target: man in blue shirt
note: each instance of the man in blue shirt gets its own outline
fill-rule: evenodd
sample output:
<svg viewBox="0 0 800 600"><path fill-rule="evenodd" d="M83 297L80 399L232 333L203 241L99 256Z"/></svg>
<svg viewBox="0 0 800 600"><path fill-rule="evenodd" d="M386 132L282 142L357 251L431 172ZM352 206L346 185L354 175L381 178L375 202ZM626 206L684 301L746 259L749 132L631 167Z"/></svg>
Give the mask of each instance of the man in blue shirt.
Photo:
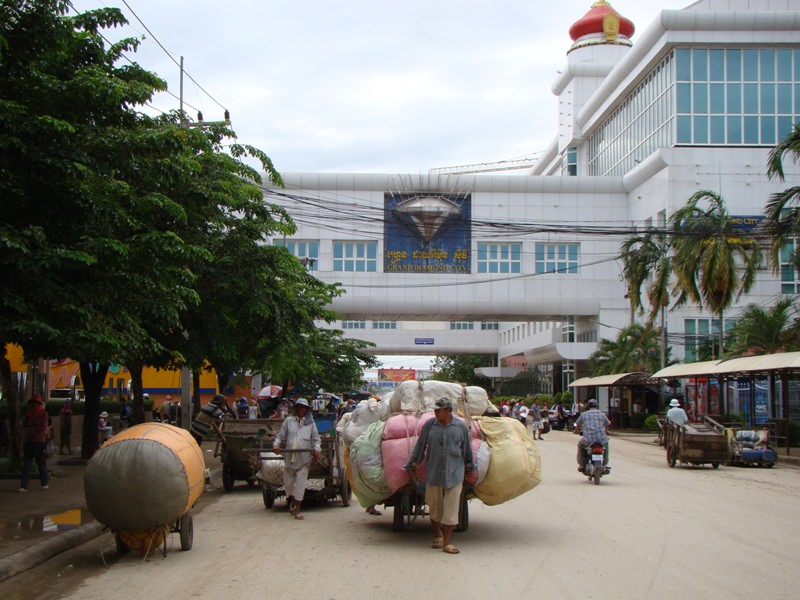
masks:
<svg viewBox="0 0 800 600"><path fill-rule="evenodd" d="M453 418L451 400L443 397L435 402L435 418L428 421L423 426L416 444L410 456L405 468L413 474L417 465L424 456L426 460L426 490L425 499L429 509L429 516L434 533L433 548L442 548L446 554L459 554L459 549L450 542L453 531L457 524L464 476L475 468L470 440L470 432L462 420Z"/></svg>
<svg viewBox="0 0 800 600"><path fill-rule="evenodd" d="M610 422L606 414L598 410L598 404L596 399L589 399L587 402L589 409L581 413L575 423L575 434L583 434L578 444L577 460L578 464L578 471L582 471L584 456L584 448L589 446L593 443L601 443L605 446L604 463L608 469L609 451L609 442L607 434Z"/></svg>

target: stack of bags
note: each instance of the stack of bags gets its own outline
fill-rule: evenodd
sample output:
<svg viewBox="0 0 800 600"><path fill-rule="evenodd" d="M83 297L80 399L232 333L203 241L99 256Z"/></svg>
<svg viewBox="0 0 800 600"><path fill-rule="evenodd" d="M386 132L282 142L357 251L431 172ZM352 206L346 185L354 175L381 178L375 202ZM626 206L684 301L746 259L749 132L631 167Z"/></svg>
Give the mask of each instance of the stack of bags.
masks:
<svg viewBox="0 0 800 600"><path fill-rule="evenodd" d="M489 400L484 388L437 381L408 381L400 384L395 391L380 399L360 402L350 419L343 419L336 429L342 434L346 447L345 457L350 482L361 505L368 506L381 503L410 483L409 474L404 468L416 443L423 425L434 417L433 406L437 398L446 397L453 402L454 418L461 418L470 430L473 455L477 469L464 482L472 488L473 494L488 505L496 505L518 496L539 484L541 475L539 455L532 437L518 420L484 414L500 414ZM416 480L425 481L425 460L417 466Z"/></svg>

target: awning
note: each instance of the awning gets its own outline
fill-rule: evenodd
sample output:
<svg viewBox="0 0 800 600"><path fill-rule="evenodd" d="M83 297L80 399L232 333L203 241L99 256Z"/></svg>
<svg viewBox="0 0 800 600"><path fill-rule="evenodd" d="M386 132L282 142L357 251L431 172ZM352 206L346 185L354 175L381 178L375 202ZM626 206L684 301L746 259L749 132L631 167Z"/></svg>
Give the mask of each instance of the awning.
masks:
<svg viewBox="0 0 800 600"><path fill-rule="evenodd" d="M659 382L647 372L630 372L628 373L623 373L606 375L594 377L587 377L581 378L569 384L569 387L619 386L644 385L658 385Z"/></svg>
<svg viewBox="0 0 800 600"><path fill-rule="evenodd" d="M715 368L721 361L716 360L691 363L683 363L671 365L660 370L653 374L653 378L693 377L691 376L714 374L718 372Z"/></svg>
<svg viewBox="0 0 800 600"><path fill-rule="evenodd" d="M653 374L654 378L690 377L705 375L727 375L739 373L764 373L784 370L800 372L800 352L787 352L734 358L728 359L671 365Z"/></svg>

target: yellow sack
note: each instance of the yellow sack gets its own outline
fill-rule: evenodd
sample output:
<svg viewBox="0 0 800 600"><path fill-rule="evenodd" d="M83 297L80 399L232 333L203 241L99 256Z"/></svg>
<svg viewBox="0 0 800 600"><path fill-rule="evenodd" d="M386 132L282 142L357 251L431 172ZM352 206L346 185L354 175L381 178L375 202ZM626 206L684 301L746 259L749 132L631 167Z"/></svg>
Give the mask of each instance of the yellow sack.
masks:
<svg viewBox="0 0 800 600"><path fill-rule="evenodd" d="M482 481L475 486L474 493L483 502L488 505L497 505L514 498L536 487L541 481L541 462L539 454L531 435L521 423L515 419L504 417L482 417L472 417L479 425L489 447L490 457L488 470Z"/></svg>

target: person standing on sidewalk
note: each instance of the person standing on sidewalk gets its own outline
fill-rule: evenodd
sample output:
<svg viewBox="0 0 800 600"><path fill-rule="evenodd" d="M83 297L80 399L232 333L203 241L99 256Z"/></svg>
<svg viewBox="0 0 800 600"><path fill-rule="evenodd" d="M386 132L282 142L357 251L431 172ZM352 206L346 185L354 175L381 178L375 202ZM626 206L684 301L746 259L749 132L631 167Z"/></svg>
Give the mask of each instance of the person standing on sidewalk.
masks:
<svg viewBox="0 0 800 600"><path fill-rule="evenodd" d="M28 402L28 406L23 421L24 444L23 449L23 466L19 493L27 493L33 460L36 462L43 491L48 489L48 473L45 458L45 451L47 442L48 424L48 416L45 410L44 403L39 394L34 394Z"/></svg>

